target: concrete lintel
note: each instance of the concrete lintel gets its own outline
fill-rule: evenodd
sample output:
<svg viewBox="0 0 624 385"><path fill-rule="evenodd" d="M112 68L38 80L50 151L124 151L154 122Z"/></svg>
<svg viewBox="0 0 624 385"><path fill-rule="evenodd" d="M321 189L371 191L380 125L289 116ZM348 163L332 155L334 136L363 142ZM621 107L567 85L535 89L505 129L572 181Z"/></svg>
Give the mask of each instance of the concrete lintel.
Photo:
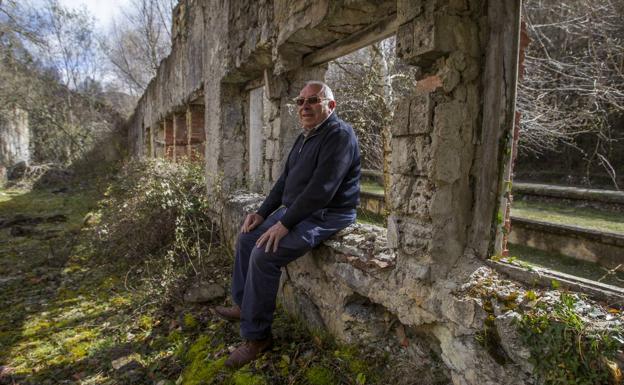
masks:
<svg viewBox="0 0 624 385"><path fill-rule="evenodd" d="M522 267L500 262L495 262L491 260L486 260L486 263L491 267L507 275L513 279L531 285L538 285L545 288L552 287L552 281L555 280L559 283L561 288L587 294L590 297L596 300L605 302L610 306L624 306L624 289L618 287L597 282L543 268L534 267L532 271Z"/></svg>
<svg viewBox="0 0 624 385"><path fill-rule="evenodd" d="M313 66L325 63L339 57L343 56L384 39L396 33L398 26L396 14L391 15L393 16L388 17L373 25L363 30L353 34L341 40L339 40L323 48L304 56L303 61L303 66Z"/></svg>

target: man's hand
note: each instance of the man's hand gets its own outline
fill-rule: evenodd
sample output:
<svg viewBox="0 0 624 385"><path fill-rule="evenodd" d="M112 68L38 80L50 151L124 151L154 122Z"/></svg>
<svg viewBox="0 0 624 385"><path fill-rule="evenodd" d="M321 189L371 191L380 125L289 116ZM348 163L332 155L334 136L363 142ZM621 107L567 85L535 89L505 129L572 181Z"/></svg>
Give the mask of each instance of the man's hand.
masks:
<svg viewBox="0 0 624 385"><path fill-rule="evenodd" d="M241 228L241 232L243 233L247 233L253 230L254 229L264 221L264 218L260 215L256 213L251 213L246 216L246 217Z"/></svg>
<svg viewBox="0 0 624 385"><path fill-rule="evenodd" d="M277 251L279 242L289 231L279 220L276 224L271 227L257 240L256 245L258 247L262 247L266 242L265 250L268 254L272 247L274 253Z"/></svg>

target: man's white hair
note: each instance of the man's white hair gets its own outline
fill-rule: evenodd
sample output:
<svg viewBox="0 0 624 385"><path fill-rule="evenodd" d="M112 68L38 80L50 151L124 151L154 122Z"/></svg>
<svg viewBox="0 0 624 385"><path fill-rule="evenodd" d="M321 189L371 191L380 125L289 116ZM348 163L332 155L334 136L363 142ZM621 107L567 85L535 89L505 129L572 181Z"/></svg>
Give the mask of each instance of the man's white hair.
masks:
<svg viewBox="0 0 624 385"><path fill-rule="evenodd" d="M319 95L323 96L328 100L335 100L334 97L333 93L330 87L325 83L321 81L311 80L313 81L310 81L306 82L305 86L312 85L320 86L321 88L319 92Z"/></svg>

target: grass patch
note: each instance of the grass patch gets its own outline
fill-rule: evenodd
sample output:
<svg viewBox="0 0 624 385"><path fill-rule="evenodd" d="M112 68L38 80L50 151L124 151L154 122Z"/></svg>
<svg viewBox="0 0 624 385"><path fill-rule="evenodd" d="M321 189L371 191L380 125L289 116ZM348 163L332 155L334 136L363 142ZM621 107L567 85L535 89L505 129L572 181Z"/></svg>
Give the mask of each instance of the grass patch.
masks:
<svg viewBox="0 0 624 385"><path fill-rule="evenodd" d="M530 360L541 383L548 385L568 384L591 385L619 383L619 380L614 380L609 364L612 363L621 344L617 337L621 330L596 330L575 312L576 299L571 295L563 293L559 302L552 308L547 309L538 307L522 315L518 325L524 345L528 347L532 355Z"/></svg>
<svg viewBox="0 0 624 385"><path fill-rule="evenodd" d="M386 227L387 220L386 217L380 214L372 213L368 211L358 208L357 211L357 222L374 225L384 227Z"/></svg>
<svg viewBox="0 0 624 385"><path fill-rule="evenodd" d="M581 208L563 204L520 200L516 200L512 206L512 215L523 218L579 227L596 230L624 234L624 215L616 212L608 212L590 208Z"/></svg>
<svg viewBox="0 0 624 385"><path fill-rule="evenodd" d="M372 181L361 181L360 185L361 191L366 192L373 193L384 194L385 190L384 191L384 186Z"/></svg>
<svg viewBox="0 0 624 385"><path fill-rule="evenodd" d="M597 264L577 259L557 253L544 251L536 249L523 245L508 244L509 252L512 257L531 266L537 266L595 281L599 281L606 284L624 287L624 272L616 272L613 274L609 274L607 269Z"/></svg>

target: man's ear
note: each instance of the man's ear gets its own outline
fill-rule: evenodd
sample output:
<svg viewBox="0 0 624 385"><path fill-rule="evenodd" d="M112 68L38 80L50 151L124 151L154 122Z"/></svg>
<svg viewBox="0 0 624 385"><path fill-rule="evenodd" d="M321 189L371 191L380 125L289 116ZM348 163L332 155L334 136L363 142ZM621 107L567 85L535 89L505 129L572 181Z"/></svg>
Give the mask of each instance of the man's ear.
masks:
<svg viewBox="0 0 624 385"><path fill-rule="evenodd" d="M330 100L328 103L328 105L329 109L333 111L336 107L336 102L334 100Z"/></svg>

